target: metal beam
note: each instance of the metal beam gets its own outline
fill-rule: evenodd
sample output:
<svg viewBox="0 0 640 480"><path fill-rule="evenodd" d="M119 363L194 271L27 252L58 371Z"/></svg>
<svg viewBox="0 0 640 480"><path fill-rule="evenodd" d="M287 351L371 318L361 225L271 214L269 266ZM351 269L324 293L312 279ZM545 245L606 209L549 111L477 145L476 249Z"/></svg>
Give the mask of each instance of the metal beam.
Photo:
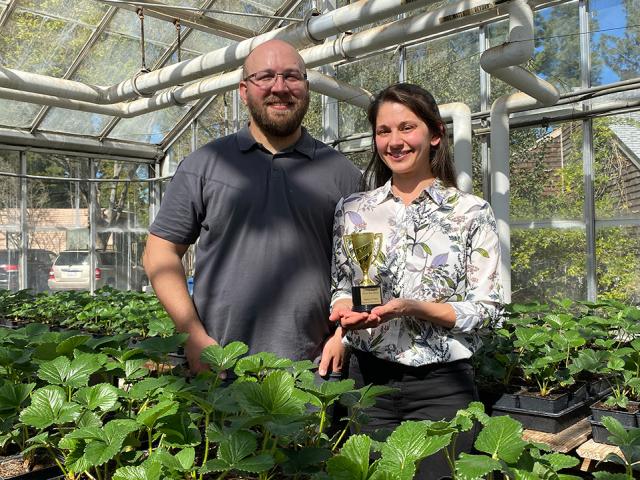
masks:
<svg viewBox="0 0 640 480"><path fill-rule="evenodd" d="M164 154L161 149L151 145L140 143L110 140L100 141L94 138L83 136L57 133L43 132L31 133L26 131L4 128L0 128L0 144L7 144L16 146L46 148L72 151L93 156L108 155L115 155L146 162L152 161L160 157Z"/></svg>
<svg viewBox="0 0 640 480"><path fill-rule="evenodd" d="M152 3L158 5L153 7L145 6L143 10L145 15L156 18L160 20L173 23L175 19L179 19L181 24L197 30L238 41L255 36L256 32L252 30L236 25L229 24L206 16L171 8L164 4L155 0L145 0L145 4ZM127 4L111 2L108 0L99 0L105 3L135 12L140 8L133 4Z"/></svg>
<svg viewBox="0 0 640 480"><path fill-rule="evenodd" d="M0 17L0 28L4 27L9 18L16 7L18 2L17 0L10 0L7 4L5 9Z"/></svg>

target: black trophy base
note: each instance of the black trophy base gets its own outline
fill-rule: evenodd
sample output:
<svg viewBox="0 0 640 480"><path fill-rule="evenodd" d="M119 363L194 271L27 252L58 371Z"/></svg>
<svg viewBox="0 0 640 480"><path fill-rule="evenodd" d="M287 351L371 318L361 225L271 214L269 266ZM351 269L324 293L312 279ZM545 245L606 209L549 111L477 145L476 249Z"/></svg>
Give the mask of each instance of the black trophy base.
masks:
<svg viewBox="0 0 640 480"><path fill-rule="evenodd" d="M352 296L353 304L352 311L359 312L369 312L374 308L382 304L382 297L380 285L371 285L367 286L356 286L352 287Z"/></svg>

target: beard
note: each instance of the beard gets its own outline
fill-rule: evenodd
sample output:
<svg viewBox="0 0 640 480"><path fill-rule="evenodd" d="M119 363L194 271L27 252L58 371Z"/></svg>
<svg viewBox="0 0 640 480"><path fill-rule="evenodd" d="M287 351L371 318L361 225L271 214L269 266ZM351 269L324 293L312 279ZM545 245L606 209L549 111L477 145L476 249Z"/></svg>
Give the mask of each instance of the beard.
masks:
<svg viewBox="0 0 640 480"><path fill-rule="evenodd" d="M286 137L293 134L301 125L304 117L308 109L310 100L309 92L308 91L300 98L289 96L286 98L282 98L275 95L271 95L263 99L257 99L247 95L247 106L252 119L255 123L265 134L277 137ZM271 103L284 102L293 102L293 109L282 111L270 111L268 107Z"/></svg>

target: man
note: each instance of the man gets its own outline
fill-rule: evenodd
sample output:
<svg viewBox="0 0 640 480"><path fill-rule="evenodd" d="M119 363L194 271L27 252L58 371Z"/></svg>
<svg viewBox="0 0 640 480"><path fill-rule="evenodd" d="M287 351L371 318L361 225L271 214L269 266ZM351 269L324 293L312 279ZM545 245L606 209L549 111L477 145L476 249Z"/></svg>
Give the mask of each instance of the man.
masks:
<svg viewBox="0 0 640 480"><path fill-rule="evenodd" d="M265 351L296 360L322 358L319 371L321 375L341 368L342 347L339 335L332 336L329 321L330 264L334 208L340 198L356 191L360 173L344 156L311 137L301 125L309 104L309 88L303 59L291 45L279 40L270 40L254 49L245 61L238 91L250 114L249 125L238 132L205 145L182 161L165 193L159 213L151 227L144 258L145 269L157 295L176 325L177 331L190 333L184 349L192 371L197 372L205 368L198 359L205 346L218 342L223 345L239 340L249 345L250 353ZM181 259L188 247L198 239L193 300L188 295Z"/></svg>

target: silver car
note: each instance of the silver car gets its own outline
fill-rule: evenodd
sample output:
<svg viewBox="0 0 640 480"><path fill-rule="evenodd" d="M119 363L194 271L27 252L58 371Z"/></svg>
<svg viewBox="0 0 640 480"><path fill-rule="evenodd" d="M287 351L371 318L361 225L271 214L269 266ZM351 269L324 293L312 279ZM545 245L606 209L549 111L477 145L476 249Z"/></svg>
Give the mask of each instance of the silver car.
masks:
<svg viewBox="0 0 640 480"><path fill-rule="evenodd" d="M90 252L86 250L69 250L60 252L49 272L48 286L51 291L70 290L90 290ZM118 262L119 257L116 252L96 251L96 265L93 273L95 280L95 290L107 285L117 288L127 288L126 267L123 262Z"/></svg>

